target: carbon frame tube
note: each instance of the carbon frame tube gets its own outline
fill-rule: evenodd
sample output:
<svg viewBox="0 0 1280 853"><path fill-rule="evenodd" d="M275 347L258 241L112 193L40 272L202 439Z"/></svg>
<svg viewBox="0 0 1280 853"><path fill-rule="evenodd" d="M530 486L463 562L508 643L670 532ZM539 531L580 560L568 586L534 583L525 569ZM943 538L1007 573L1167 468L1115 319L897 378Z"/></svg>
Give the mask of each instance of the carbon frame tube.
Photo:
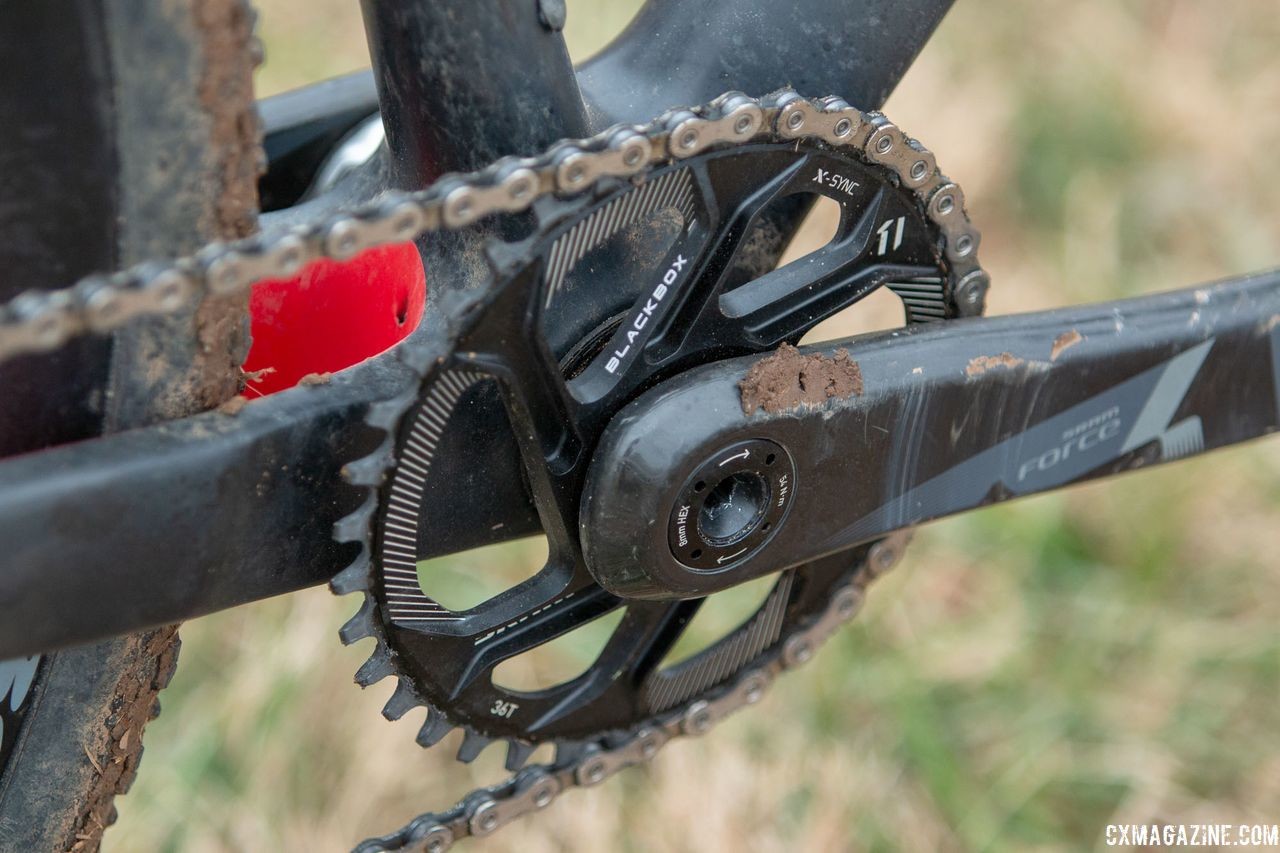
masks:
<svg viewBox="0 0 1280 853"><path fill-rule="evenodd" d="M448 171L473 171L505 155L533 155L561 138L587 135L586 114L561 31L542 20L535 0L471 0L447 3L430 0L361 0L391 161L392 181L401 188L419 189Z"/></svg>
<svg viewBox="0 0 1280 853"><path fill-rule="evenodd" d="M577 84L586 103L588 124L581 122L572 86L564 86L566 59L559 33L537 21L533 3L514 12L519 32L502 31L492 2L467 7L482 19L481 37L499 53L508 112L491 111L481 119L490 150L529 149L536 137L548 144L563 136L582 135L618 121L646 121L667 108L702 103L732 87L757 96L787 84L810 96L838 94L865 110L882 106L955 0L864 0L840 2L800 0L792 16L762 13L758 0L650 0L628 27L602 51L577 68ZM417 75L407 84L423 98L400 97L399 66L417 61L418 49L393 43L391 32L411 25L430 35L439 25L439 13L413 5L407 12L379 0L364 0L371 49L379 61L378 80L372 70L359 71L266 99L261 103L270 166L264 185L284 184L298 169L318 169L318 153L379 108L379 89L383 90L383 115L394 115L400 146L431 145L445 161L435 168L458 169L482 166L490 161L467 153L471 141L457 124L454 132L442 126L446 122L473 122L478 117L459 114L458 94L446 100L441 83L463 84L477 105L492 95L480 89L473 71L481 58L473 44L451 42L458 65L438 81ZM544 108L573 118L560 124L560 136L536 119L537 90L520 72L519 62L530 59L524 51L512 53L510 39L527 35L538 45L533 57L542 72L536 85L553 94ZM437 68L446 45L437 41L427 47ZM412 129L423 114L440 127L424 132ZM698 50L689 50L690 33L697 33ZM505 116L514 115L523 125L512 124ZM520 136L532 127L536 136Z"/></svg>
<svg viewBox="0 0 1280 853"><path fill-rule="evenodd" d="M268 166L258 183L260 207L263 212L284 209L298 202L332 152L345 136L378 110L377 93L371 71L365 70L330 79L259 100L257 106L263 129L264 145Z"/></svg>
<svg viewBox="0 0 1280 853"><path fill-rule="evenodd" d="M408 370L394 359L372 360L334 376L327 386L293 388L231 414L213 412L10 459L0 465L0 542L6 555L0 585L0 659L177 621L324 582L351 563L360 548L334 541L333 524L359 506L363 493L345 484L339 469L346 462L371 452L383 436L362 426L369 405L410 383Z"/></svg>
<svg viewBox="0 0 1280 853"><path fill-rule="evenodd" d="M757 97L787 85L810 97L837 94L863 110L880 109L955 0L800 0L780 6L755 0L649 0L631 24L605 49L579 68L579 83L591 109L593 126L599 128L618 121L646 121L668 108L702 103L731 88Z"/></svg>

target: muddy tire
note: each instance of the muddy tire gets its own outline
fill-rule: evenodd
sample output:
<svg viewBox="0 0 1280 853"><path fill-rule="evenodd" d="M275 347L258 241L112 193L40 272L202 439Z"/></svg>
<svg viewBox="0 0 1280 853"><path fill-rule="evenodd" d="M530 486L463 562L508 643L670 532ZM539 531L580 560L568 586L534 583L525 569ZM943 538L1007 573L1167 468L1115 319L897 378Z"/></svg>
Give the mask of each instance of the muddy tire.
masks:
<svg viewBox="0 0 1280 853"><path fill-rule="evenodd" d="M261 50L252 35L253 15L243 0L84 0L73 5L21 0L9 6L0 36L0 271L0 300L26 290L64 286L88 273L111 270L151 257L187 253L210 239L243 236L256 226L256 178L262 159L250 74ZM113 798L129 789L142 755L142 728L158 711L157 693L173 675L178 649L177 627L167 627L0 665L0 851L96 850L114 815ZM208 300L178 316L138 323L110 338L77 340L54 354L19 358L0 367L0 457L186 415L216 406L240 390L240 366L249 342L246 298Z"/></svg>

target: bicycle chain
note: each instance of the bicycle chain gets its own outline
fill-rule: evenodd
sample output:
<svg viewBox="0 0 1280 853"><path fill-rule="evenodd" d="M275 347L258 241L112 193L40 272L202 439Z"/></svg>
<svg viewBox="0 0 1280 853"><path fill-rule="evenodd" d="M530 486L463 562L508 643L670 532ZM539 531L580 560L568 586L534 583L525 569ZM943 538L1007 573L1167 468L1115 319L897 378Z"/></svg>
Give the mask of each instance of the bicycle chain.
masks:
<svg viewBox="0 0 1280 853"><path fill-rule="evenodd" d="M618 124L588 139L562 141L537 158L508 157L469 175L449 174L420 192L388 191L369 203L328 215L323 221L265 232L233 242L214 242L192 255L171 261L149 261L113 274L94 274L64 289L26 292L0 307L0 364L18 355L53 350L78 334L109 332L138 317L174 313L198 297L239 293L266 279L290 278L316 259L346 260L371 247L413 240L429 232L462 228L492 214L522 212L544 194L575 195L594 187L602 178L632 178L658 164L691 157L713 147L749 143L766 136L787 139L816 138L834 146L854 148L870 162L887 167L923 202L926 214L943 236L958 308L965 315L981 313L989 280L975 260L979 237L966 218L962 190L937 170L933 154L878 112L863 113L837 97L809 101L789 89L758 99L735 92L726 93L704 107L671 110L646 125Z"/></svg>
<svg viewBox="0 0 1280 853"><path fill-rule="evenodd" d="M544 809L569 789L596 786L622 769L651 760L663 746L677 737L704 735L711 727L738 709L759 702L776 677L809 661L818 649L842 625L854 618L862 607L868 585L896 565L913 533L905 529L881 540L867 550L852 571L849 581L836 589L823 614L803 630L791 636L776 655L763 666L742 673L734 683L708 698L695 701L682 711L662 717L657 725L640 729L629 740L610 748L592 747L570 762L526 767L495 786L471 792L447 812L421 814L393 833L363 841L352 853L443 853L461 838L487 836L525 814Z"/></svg>

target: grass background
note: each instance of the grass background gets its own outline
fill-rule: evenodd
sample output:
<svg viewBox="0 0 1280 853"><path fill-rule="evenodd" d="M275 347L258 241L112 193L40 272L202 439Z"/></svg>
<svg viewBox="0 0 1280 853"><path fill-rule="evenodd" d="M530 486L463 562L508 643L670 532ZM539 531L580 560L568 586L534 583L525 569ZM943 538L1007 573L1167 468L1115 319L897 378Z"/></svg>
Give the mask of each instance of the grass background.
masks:
<svg viewBox="0 0 1280 853"><path fill-rule="evenodd" d="M485 850L1075 850L1098 847L1106 822L1280 822L1280 444L1274 440L1052 496L994 508L924 528L900 569L877 585L865 614L755 709L731 719L706 738L671 745L650 768L628 771L594 792L577 792L484 843ZM1280 26L1273 0L1038 0L961 0L886 107L892 118L927 144L966 190L970 213L984 234L982 257L994 280L989 310L1002 313L1164 289L1276 263L1280 239L1276 151L1280 150ZM329 850L345 847L501 776L498 749L468 767L453 763L454 737L427 753L412 744L417 717L391 725L379 717L390 683L361 692L350 681L367 648L342 648L334 634L354 606L317 589L202 619L185 626L181 666L147 735L148 760L104 846L109 851ZM367 61L354 0L268 0L260 3L269 59L258 80L263 94L361 66ZM578 58L599 47L629 16L633 2L570 2L570 46Z"/></svg>

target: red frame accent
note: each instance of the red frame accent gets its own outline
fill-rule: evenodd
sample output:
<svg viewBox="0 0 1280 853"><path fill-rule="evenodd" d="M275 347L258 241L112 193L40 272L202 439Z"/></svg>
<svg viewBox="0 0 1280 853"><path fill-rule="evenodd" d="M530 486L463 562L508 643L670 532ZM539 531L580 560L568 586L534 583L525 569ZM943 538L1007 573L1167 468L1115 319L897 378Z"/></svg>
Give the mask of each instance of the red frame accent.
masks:
<svg viewBox="0 0 1280 853"><path fill-rule="evenodd" d="M295 386L305 375L338 371L388 349L411 333L419 324L425 307L426 279L420 255L412 242L369 249L349 261L319 260L307 266L296 278L264 281L254 287L250 300L252 347L242 368L248 373L263 372L249 382L244 393L252 398Z"/></svg>

